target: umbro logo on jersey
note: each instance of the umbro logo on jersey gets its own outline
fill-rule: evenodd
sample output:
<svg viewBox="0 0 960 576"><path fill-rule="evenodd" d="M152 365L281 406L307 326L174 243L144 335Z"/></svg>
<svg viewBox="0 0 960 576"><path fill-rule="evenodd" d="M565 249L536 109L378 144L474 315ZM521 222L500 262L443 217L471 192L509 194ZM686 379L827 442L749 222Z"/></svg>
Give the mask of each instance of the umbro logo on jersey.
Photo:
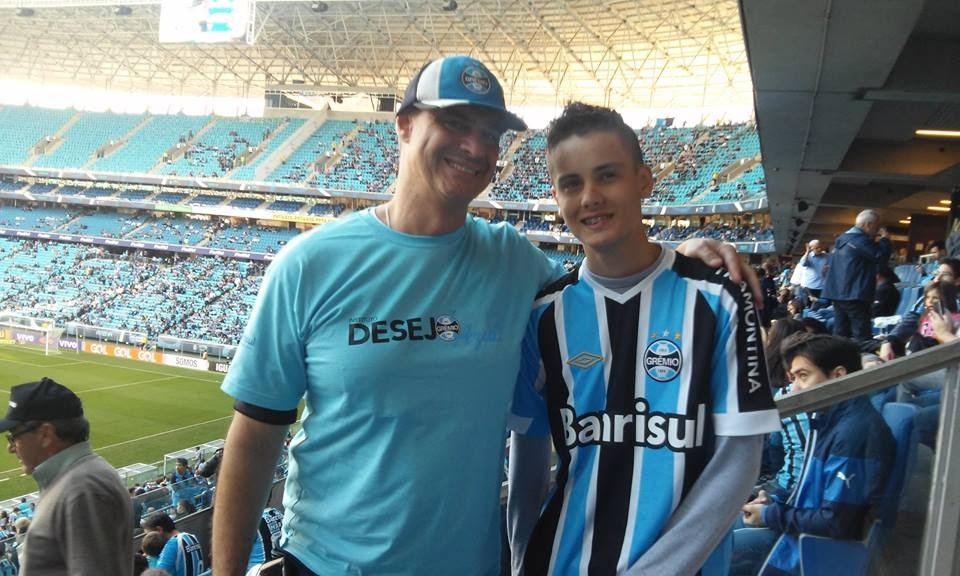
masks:
<svg viewBox="0 0 960 576"><path fill-rule="evenodd" d="M643 356L643 366L646 372L650 377L659 382L667 382L677 377L682 367L682 355L680 349L673 341L665 339L658 339L648 345Z"/></svg>
<svg viewBox="0 0 960 576"><path fill-rule="evenodd" d="M587 352L582 352L565 361L567 364L578 368L585 369L589 368L594 365L603 361L602 355L601 356Z"/></svg>

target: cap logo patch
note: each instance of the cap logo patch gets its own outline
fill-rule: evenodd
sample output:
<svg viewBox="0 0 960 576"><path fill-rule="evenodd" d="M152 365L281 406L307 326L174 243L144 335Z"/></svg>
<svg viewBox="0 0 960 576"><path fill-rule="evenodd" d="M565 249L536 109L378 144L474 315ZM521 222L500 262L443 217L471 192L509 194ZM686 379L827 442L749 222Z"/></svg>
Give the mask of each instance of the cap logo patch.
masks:
<svg viewBox="0 0 960 576"><path fill-rule="evenodd" d="M462 85L468 90L477 94L484 94L488 93L491 87L492 83L490 76L484 69L474 65L470 65L465 68L461 74L460 80Z"/></svg>

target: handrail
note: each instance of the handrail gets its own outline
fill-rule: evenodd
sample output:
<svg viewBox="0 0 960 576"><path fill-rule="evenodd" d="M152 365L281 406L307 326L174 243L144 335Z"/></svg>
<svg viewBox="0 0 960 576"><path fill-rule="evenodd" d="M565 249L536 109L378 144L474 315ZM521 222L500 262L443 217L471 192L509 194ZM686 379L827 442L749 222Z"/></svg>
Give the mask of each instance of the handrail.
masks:
<svg viewBox="0 0 960 576"><path fill-rule="evenodd" d="M939 345L883 364L879 366L859 371L831 381L826 385L819 386L802 392L792 393L777 400L777 407L782 418L802 412L814 411L863 394L883 389L897 384L906 379L949 367L960 361L960 340L952 342Z"/></svg>

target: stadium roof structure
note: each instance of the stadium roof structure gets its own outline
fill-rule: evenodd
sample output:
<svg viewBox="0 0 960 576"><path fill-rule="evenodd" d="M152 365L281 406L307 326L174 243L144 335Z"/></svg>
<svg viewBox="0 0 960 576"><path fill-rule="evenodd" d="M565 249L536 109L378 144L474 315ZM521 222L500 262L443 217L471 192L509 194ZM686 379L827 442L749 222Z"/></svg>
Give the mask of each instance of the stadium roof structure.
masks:
<svg viewBox="0 0 960 576"><path fill-rule="evenodd" d="M852 226L856 213L865 208L877 208L884 224L893 225L894 232L912 238L925 233L944 238L948 230L925 230L917 220L910 226L897 224L909 215L934 214L926 208L948 200L952 190L960 190L960 138L930 139L916 135L918 129L960 130L960 3L956 0L807 0L801 1L741 0L745 38L755 88L756 112L777 251L802 250L802 242L816 237L831 244L835 235Z"/></svg>
<svg viewBox="0 0 960 576"><path fill-rule="evenodd" d="M440 55L468 53L482 60L504 81L510 106L558 106L573 98L622 108L665 109L739 106L749 108L753 100L737 0L404 0L331 0L321 1L257 0L252 44L159 43L159 0L0 0L0 65L5 79L119 90L207 96L258 96L260 91L274 85L303 85L374 94L401 94L407 82L425 62Z"/></svg>

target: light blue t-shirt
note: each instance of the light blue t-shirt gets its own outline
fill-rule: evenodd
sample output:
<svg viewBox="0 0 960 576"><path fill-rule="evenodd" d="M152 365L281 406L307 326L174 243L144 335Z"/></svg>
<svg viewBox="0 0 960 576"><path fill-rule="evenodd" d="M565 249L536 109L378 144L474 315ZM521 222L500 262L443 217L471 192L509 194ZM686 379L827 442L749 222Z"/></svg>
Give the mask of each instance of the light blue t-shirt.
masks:
<svg viewBox="0 0 960 576"><path fill-rule="evenodd" d="M368 210L295 238L270 266L223 390L241 401L276 410L291 410L305 397L302 429L291 442L289 474L284 495L285 516L281 546L318 574L351 574L359 570L393 574L497 574L499 570L499 490L506 416L520 359L520 347L530 306L538 290L564 273L507 224L492 225L469 215L460 230L441 236L411 236L388 229Z"/></svg>

